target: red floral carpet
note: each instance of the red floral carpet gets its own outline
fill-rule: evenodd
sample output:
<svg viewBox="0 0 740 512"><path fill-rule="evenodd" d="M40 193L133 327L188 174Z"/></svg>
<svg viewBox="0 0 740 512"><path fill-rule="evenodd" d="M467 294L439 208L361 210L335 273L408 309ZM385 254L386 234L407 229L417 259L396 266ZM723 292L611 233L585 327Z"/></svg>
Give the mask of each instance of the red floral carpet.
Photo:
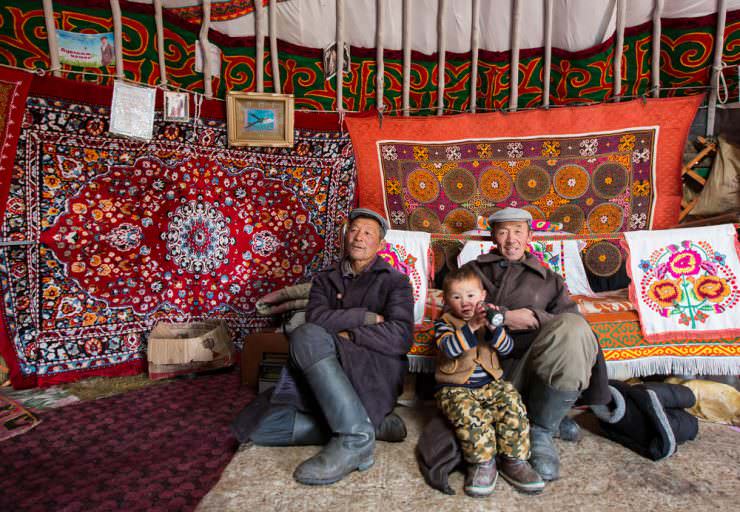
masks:
<svg viewBox="0 0 740 512"><path fill-rule="evenodd" d="M230 432L229 425L240 409L253 398L252 392L240 387L238 372L232 371L152 387L109 398L86 402L48 411L41 415L42 421L34 430L0 444L2 475L0 479L0 511L42 510L91 511L97 510L152 511L193 510L202 498L215 484L237 448L237 443Z"/></svg>
<svg viewBox="0 0 740 512"><path fill-rule="evenodd" d="M257 299L268 292L306 280L335 261L339 253L338 233L354 197L354 168L349 137L336 131L297 130L295 148L228 149L224 121L209 118L196 124L155 122L155 138L145 143L107 135L109 108L32 94L27 103L2 230L3 239L27 245L0 247L0 284L3 294L2 311L8 327L0 336L0 350L10 366L14 387L56 384L89 376L131 374L144 370L145 337L157 319L186 320L212 318L225 319L238 345L246 334L267 323L253 308Z"/></svg>

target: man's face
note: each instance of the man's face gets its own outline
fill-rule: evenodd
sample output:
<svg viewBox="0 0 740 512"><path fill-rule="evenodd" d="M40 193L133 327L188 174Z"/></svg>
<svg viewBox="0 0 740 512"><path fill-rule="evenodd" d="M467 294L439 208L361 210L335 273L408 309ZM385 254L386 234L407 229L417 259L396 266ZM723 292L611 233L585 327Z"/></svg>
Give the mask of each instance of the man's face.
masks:
<svg viewBox="0 0 740 512"><path fill-rule="evenodd" d="M379 222L368 218L359 217L352 221L350 225L346 241L346 251L350 261L367 261L374 257L381 247L382 238Z"/></svg>
<svg viewBox="0 0 740 512"><path fill-rule="evenodd" d="M470 320L475 315L477 304L485 299L485 292L482 287L480 281L476 279L467 279L465 280L455 281L451 283L448 291L445 295L445 302L450 309L453 315L466 321Z"/></svg>
<svg viewBox="0 0 740 512"><path fill-rule="evenodd" d="M494 224L492 232L492 239L497 245L502 256L510 261L518 261L523 257L527 248L527 244L531 241L532 233L526 221L510 221L508 222L499 222Z"/></svg>

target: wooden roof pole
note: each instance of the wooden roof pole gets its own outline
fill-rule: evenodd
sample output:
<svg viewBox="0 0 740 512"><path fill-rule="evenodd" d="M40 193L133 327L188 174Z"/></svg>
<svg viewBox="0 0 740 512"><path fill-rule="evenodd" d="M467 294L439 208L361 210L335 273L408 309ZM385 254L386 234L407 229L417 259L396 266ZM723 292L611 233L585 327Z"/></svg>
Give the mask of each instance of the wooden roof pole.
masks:
<svg viewBox="0 0 740 512"><path fill-rule="evenodd" d="M660 93L660 75L661 55L660 51L662 24L661 18L664 4L664 0L655 0L655 2L652 19L653 23L652 42L651 54L652 58L651 67L651 88L654 97L659 97Z"/></svg>
<svg viewBox="0 0 740 512"><path fill-rule="evenodd" d="M255 70L256 92L264 92L264 13L264 8L262 0L254 0L255 14Z"/></svg>
<svg viewBox="0 0 740 512"><path fill-rule="evenodd" d="M410 116L410 86L411 64L411 31L412 27L411 8L411 0L403 0L402 14L403 22L402 35L403 57L403 65L402 104L403 116Z"/></svg>
<svg viewBox="0 0 740 512"><path fill-rule="evenodd" d="M276 0L270 0L269 5L269 10L268 14L269 18L269 30L270 52L271 65L273 78L273 86L274 92L280 94L281 92L281 83L279 61L279 54L277 46L277 34L276 21L277 17L276 4Z"/></svg>
<svg viewBox="0 0 740 512"><path fill-rule="evenodd" d="M510 88L509 111L517 111L518 101L519 76L518 74L520 46L520 40L519 36L521 11L521 0L513 0L511 24L511 49L510 72Z"/></svg>
<svg viewBox="0 0 740 512"><path fill-rule="evenodd" d="M43 0L43 4L44 18L48 41L50 62L53 76L57 77L61 76L58 45L52 0Z"/></svg>
<svg viewBox="0 0 740 512"><path fill-rule="evenodd" d="M718 0L718 8L716 32L715 33L714 56L710 84L711 88L708 100L706 135L708 137L714 137L714 128L719 81L722 65L722 61L724 46L724 33L726 21L726 14L727 6L726 0Z"/></svg>
<svg viewBox="0 0 740 512"><path fill-rule="evenodd" d="M384 100L384 50L383 46L384 28L383 18L384 12L383 6L385 0L376 0L376 88L376 107L378 111L382 113L385 109Z"/></svg>
<svg viewBox="0 0 740 512"><path fill-rule="evenodd" d="M110 0L113 21L114 35L114 45L116 69L116 78L121 79L125 78L123 64L122 32L122 18L119 0Z"/></svg>
<svg viewBox="0 0 740 512"><path fill-rule="evenodd" d="M160 81L161 85L166 86L168 82L166 70L163 25L162 4L162 0L154 0L156 32L156 38L158 50L158 60L160 75Z"/></svg>
<svg viewBox="0 0 740 512"><path fill-rule="evenodd" d="M204 93L207 98L211 98L213 95L212 86L211 65L210 54L209 50L210 46L208 39L210 24L211 0L203 0L203 18L199 35L199 40L201 48L203 78L204 82Z"/></svg>
<svg viewBox="0 0 740 512"><path fill-rule="evenodd" d="M550 80L552 56L552 35L553 19L552 0L544 0L544 38L545 36L543 71L543 96L542 105L547 108L550 104Z"/></svg>
<svg viewBox="0 0 740 512"><path fill-rule="evenodd" d="M345 41L344 38L344 0L336 0L336 63L337 67L336 74L336 111L343 112L343 89L344 67L344 54L343 50Z"/></svg>
<svg viewBox="0 0 740 512"><path fill-rule="evenodd" d="M625 0L617 0L616 9L617 16L616 23L616 30L615 45L613 65L613 94L615 102L619 102L621 98L621 83L622 79L621 64L623 53L626 9Z"/></svg>
<svg viewBox="0 0 740 512"><path fill-rule="evenodd" d="M437 23L437 35L438 67L437 74L438 78L437 101L437 116L444 115L444 101L445 79L446 45L446 21L445 17L446 7L446 0L438 0Z"/></svg>
<svg viewBox="0 0 740 512"><path fill-rule="evenodd" d="M479 21L480 9L479 0L472 0L471 29L471 60L470 83L470 112L476 113L477 93L478 64L479 54L479 32L480 34Z"/></svg>

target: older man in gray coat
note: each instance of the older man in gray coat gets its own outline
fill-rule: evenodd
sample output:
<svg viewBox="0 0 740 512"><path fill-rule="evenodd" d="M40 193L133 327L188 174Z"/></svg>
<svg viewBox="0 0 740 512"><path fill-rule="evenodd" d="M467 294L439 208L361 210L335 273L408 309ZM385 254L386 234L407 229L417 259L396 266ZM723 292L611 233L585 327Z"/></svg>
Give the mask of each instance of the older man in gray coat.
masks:
<svg viewBox="0 0 740 512"><path fill-rule="evenodd" d="M294 477L300 483L318 485L334 483L353 471L368 469L374 462L375 438L398 442L407 435L402 420L392 412L402 388L413 327L413 297L410 281L376 254L384 243L387 221L376 212L360 208L352 211L345 245L346 256L337 267L319 274L313 280L306 315L307 322L290 336L290 371L284 372L272 398L269 408L249 437L255 444L270 445L326 444L318 454L305 461L295 470Z"/></svg>

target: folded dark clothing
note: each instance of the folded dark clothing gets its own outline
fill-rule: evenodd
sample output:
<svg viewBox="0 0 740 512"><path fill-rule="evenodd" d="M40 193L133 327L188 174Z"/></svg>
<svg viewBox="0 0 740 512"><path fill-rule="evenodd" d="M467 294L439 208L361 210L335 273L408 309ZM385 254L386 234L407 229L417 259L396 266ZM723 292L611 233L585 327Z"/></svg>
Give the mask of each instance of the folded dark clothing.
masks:
<svg viewBox="0 0 740 512"><path fill-rule="evenodd" d="M607 437L652 460L661 460L675 453L678 444L694 439L698 432L698 420L682 408L694 405L695 399L692 391L687 387L675 384L642 384L631 386L622 382L611 380L609 386L612 396L612 402L605 406L592 406L591 409L599 419L602 429ZM681 407L673 407L666 404L679 404Z"/></svg>

